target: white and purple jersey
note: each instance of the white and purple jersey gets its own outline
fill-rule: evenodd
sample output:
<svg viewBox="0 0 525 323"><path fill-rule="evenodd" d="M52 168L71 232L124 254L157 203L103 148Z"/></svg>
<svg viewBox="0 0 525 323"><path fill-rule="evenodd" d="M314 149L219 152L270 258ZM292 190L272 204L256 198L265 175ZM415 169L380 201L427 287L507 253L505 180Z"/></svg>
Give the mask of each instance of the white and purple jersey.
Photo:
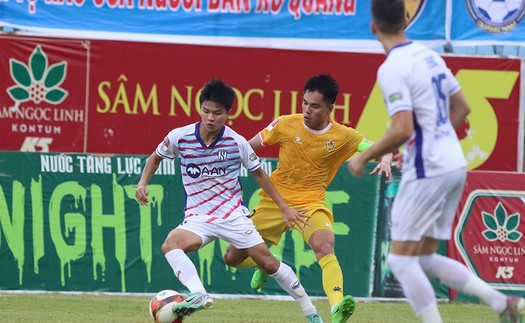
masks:
<svg viewBox="0 0 525 323"><path fill-rule="evenodd" d="M156 152L160 157L172 159L176 157L180 158L182 181L186 193L185 218L192 217L199 221L208 222L233 219L242 216L248 216L250 212L242 200L240 177L241 164L251 172L260 167L260 161L246 139L227 126L223 127L217 139L208 147L199 136L199 128L200 122L197 123L174 129L168 133L163 142L158 145Z"/></svg>
<svg viewBox="0 0 525 323"><path fill-rule="evenodd" d="M387 58L378 71L378 80L383 93L383 97L390 116L402 110L412 111L414 123L414 132L404 145L402 177L406 180L437 176L466 166L466 162L456 133L450 121L450 96L454 94L460 90L460 85L448 68L442 58L435 52L416 42L408 42L393 47L389 52Z"/></svg>

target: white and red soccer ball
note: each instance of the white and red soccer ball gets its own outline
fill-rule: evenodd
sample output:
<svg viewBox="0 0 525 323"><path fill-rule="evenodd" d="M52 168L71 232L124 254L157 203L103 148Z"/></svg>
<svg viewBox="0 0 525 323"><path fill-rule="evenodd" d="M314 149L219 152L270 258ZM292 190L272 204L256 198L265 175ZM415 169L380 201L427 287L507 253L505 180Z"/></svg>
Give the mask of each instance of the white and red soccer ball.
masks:
<svg viewBox="0 0 525 323"><path fill-rule="evenodd" d="M163 290L154 295L150 301L149 308L149 312L154 321L160 323L182 323L184 316L177 316L172 313L172 307L177 304L185 300L184 296L176 291L167 289L168 290Z"/></svg>

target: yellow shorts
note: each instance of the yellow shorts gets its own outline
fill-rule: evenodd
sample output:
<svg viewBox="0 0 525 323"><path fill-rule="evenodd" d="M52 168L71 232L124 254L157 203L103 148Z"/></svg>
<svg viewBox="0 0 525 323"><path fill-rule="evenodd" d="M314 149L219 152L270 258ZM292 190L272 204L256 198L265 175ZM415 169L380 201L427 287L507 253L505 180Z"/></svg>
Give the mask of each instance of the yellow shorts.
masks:
<svg viewBox="0 0 525 323"><path fill-rule="evenodd" d="M269 198L263 197L252 212L250 218L254 223L258 231L266 242L274 245L278 244L283 233L287 229L284 223L280 210L274 202ZM310 225L305 227L304 231L298 230L301 234L305 242L309 242L310 237L316 230L328 230L333 232L333 215L324 203L312 203L303 205L289 205L294 209L304 211L302 212L312 217L306 220Z"/></svg>

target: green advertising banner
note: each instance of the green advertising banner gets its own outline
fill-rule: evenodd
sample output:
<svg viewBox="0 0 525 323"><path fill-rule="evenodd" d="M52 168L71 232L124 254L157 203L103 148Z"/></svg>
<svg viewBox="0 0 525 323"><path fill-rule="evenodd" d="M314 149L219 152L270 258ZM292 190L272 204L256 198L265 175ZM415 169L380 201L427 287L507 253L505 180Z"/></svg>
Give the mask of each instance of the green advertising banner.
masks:
<svg viewBox="0 0 525 323"><path fill-rule="evenodd" d="M0 278L0 290L15 290L130 292L153 292L168 288L185 291L174 275L159 248L168 233L183 220L184 193L180 178L179 161L164 161L148 187L150 191L150 205L141 208L134 197L135 189L147 157L143 155L103 155L0 152L0 260L2 271ZM336 251L343 270L345 292L360 297L369 297L371 293L379 180L378 176L351 177L344 164L326 193L326 202L335 214ZM190 255L208 292L218 294L253 294L249 283L253 270L230 268L223 263L222 256L227 246L225 242L217 241ZM270 248L294 269L311 296L324 296L321 281L321 271L313 253L296 232L287 232L279 245ZM241 179L243 185L245 202L252 208L258 200L257 185L245 169ZM271 280L261 293L282 295L283 291ZM263 159L263 167L268 173L276 168L277 160Z"/></svg>

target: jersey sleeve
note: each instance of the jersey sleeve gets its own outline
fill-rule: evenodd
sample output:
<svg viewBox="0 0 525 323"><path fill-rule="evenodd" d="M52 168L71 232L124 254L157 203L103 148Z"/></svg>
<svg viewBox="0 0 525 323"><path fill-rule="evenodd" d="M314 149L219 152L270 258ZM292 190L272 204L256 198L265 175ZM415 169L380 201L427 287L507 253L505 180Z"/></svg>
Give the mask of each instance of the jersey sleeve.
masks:
<svg viewBox="0 0 525 323"><path fill-rule="evenodd" d="M282 136L281 135L282 130L281 132L282 127L284 127L284 122L281 116L271 122L269 125L259 132L259 134L261 137L263 146L269 146L273 145L277 143L281 140Z"/></svg>
<svg viewBox="0 0 525 323"><path fill-rule="evenodd" d="M459 83L455 77L452 73L447 67L446 69L446 79L449 83L449 96L450 96L460 91L461 89L461 87Z"/></svg>
<svg viewBox="0 0 525 323"><path fill-rule="evenodd" d="M260 159L251 147L247 140L241 136L237 136L237 142L238 142L241 161L243 165L247 170L252 171L257 170L260 166Z"/></svg>
<svg viewBox="0 0 525 323"><path fill-rule="evenodd" d="M163 158L173 159L180 156L180 153L177 146L177 140L180 136L177 131L177 129L171 130L171 132L167 134L163 141L157 146L156 151L157 155Z"/></svg>
<svg viewBox="0 0 525 323"><path fill-rule="evenodd" d="M391 116L400 111L405 110L412 110L413 106L408 83L408 80L404 72L400 70L400 65L396 66L392 64L383 64L378 71L378 80L383 94L383 98L390 117Z"/></svg>

